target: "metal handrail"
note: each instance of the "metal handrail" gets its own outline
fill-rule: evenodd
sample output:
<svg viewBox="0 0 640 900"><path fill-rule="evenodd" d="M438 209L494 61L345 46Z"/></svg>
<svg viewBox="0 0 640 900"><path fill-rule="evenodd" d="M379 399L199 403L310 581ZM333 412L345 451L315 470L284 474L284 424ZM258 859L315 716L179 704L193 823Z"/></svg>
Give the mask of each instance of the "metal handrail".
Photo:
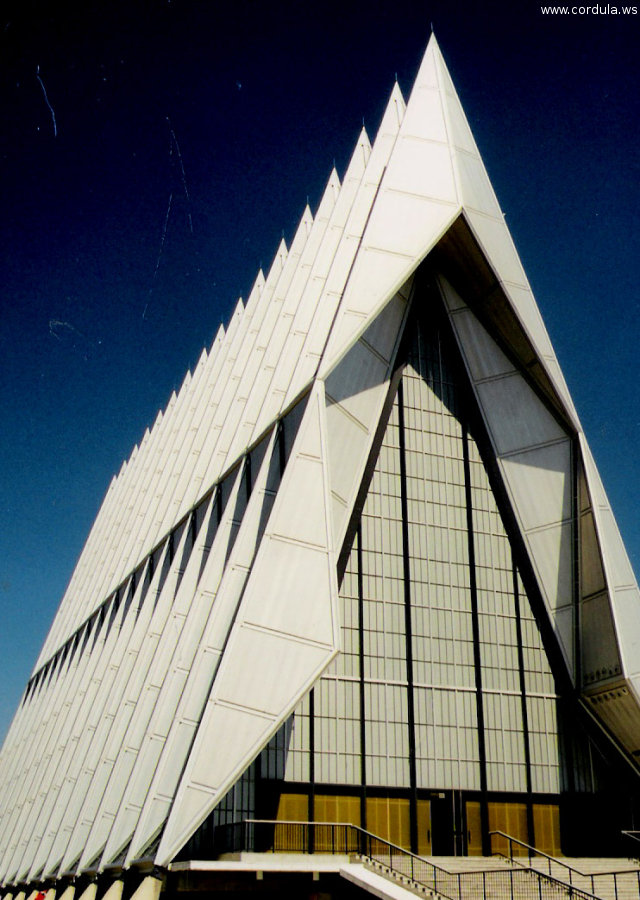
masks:
<svg viewBox="0 0 640 900"><path fill-rule="evenodd" d="M600 900L590 893L530 867L511 868L504 871L478 871L453 872L350 823L326 823L266 820L246 820L231 826L240 839L235 849L253 850L262 843L269 845L270 852L287 851L355 854L374 864L381 865L395 877L400 876L431 890L447 900L538 900L568 900L596 900ZM284 840L277 832L284 832Z"/></svg>
<svg viewBox="0 0 640 900"><path fill-rule="evenodd" d="M577 875L590 881L591 885L591 894L595 895L595 879L613 878L615 900L618 900L618 875L635 874L637 881L639 899L640 897L640 871L637 867L606 872L589 873L583 872L576 867L571 865L536 848L529 844L503 832L498 830L490 832L490 837L498 835L506 839L509 843L509 859L513 862L517 862L517 858L513 854L513 844L526 848L529 861L535 856L544 858L548 861L549 875L551 875L551 867L552 863L562 867L568 871L569 875L568 883L573 886L573 874ZM622 833L631 835L628 831Z"/></svg>

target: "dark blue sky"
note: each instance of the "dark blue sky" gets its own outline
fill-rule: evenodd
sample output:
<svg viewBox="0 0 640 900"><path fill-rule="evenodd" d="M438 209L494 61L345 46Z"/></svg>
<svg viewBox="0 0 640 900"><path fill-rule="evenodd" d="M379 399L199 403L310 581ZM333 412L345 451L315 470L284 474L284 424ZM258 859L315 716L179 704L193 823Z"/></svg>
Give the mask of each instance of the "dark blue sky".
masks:
<svg viewBox="0 0 640 900"><path fill-rule="evenodd" d="M3 214L0 226L0 364L2 371L0 454L0 737L13 713L110 479L241 296L247 296L260 264L267 268L283 233L289 242L308 197L314 211L334 161L341 176L364 119L372 138L396 75L407 96L433 25L560 359L637 573L640 569L639 493L640 395L636 373L640 332L640 15L544 15L534 0L495 2L314 2L169 0L67 4L15 0L0 21L0 173Z"/></svg>

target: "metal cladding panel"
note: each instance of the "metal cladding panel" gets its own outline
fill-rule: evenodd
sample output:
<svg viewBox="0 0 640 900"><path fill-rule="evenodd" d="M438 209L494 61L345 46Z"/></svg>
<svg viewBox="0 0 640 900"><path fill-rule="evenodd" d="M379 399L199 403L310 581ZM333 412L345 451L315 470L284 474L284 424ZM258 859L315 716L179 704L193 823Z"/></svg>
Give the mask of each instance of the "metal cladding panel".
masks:
<svg viewBox="0 0 640 900"><path fill-rule="evenodd" d="M228 351L228 343L238 326L242 313L242 308L234 316L225 335L221 325L214 344L216 350L212 349L209 357L206 376L193 422L193 436L190 448L190 455L178 482L174 504L174 520L179 521L202 494L201 486L202 478L196 477L198 462L215 409L212 405L212 400ZM263 285L264 279L260 271L256 284Z"/></svg>
<svg viewBox="0 0 640 900"><path fill-rule="evenodd" d="M88 538L77 566L73 574L33 672L38 670L63 642L65 637L59 638L64 633L65 623L78 611L74 608L78 605L78 591L94 565L97 546L103 542L110 522L114 515L122 491L125 474L130 464L126 460L122 465L117 477L112 483L113 487L109 492ZM143 443L150 438L148 428L143 439ZM156 421L161 420L162 415L159 411ZM132 459L137 449L133 448Z"/></svg>
<svg viewBox="0 0 640 900"><path fill-rule="evenodd" d="M456 295L450 305L450 317L509 496L526 544L548 612L570 671L574 664L573 510L572 506L573 462L572 439L544 405L520 373L507 366L505 356L474 315L461 306L461 299ZM444 297L451 299L452 289L444 279L440 281Z"/></svg>
<svg viewBox="0 0 640 900"><path fill-rule="evenodd" d="M501 219L502 214L496 197L488 178L483 163L479 156L459 153L456 157L457 171L461 193L465 200L465 208L474 208L483 213Z"/></svg>
<svg viewBox="0 0 640 900"><path fill-rule="evenodd" d="M416 203L416 220L420 222L422 205L417 202L422 198L428 198L458 208L458 200L450 150L444 133L444 141L440 143L438 137L433 134L422 140L410 130L412 118L405 117L384 177L383 191L387 190L412 197ZM386 232L394 230L381 224L378 213L376 227L367 230L367 241L376 246L375 236L380 232L383 246L389 238ZM420 110L419 114L436 132L440 123L433 120L431 110ZM404 252L411 253L412 242L409 238ZM414 240L419 240L419 236L414 236ZM424 165L428 159L429 167ZM376 214L379 208L376 202ZM386 207L384 200L382 206Z"/></svg>
<svg viewBox="0 0 640 900"><path fill-rule="evenodd" d="M617 588L613 594L612 602L613 618L617 640L621 655L623 672L629 680L638 679L640 667L640 625L638 588L634 585L627 588ZM640 701L639 701L638 717L640 721Z"/></svg>
<svg viewBox="0 0 640 900"><path fill-rule="evenodd" d="M139 634L148 623L161 578L168 573L167 547L151 582L145 591L146 578L141 580L116 640L109 650L107 641L102 651L99 669L93 677L100 682L96 693L85 697L82 717L69 737L72 750L59 794L54 799L55 805L52 817L47 823L46 836L33 863L34 873L44 863L47 874L54 874L76 824L86 818L86 808L90 809L98 798L94 795L97 768L118 708L118 679L123 666L127 668L136 640L136 629Z"/></svg>
<svg viewBox="0 0 640 900"><path fill-rule="evenodd" d="M178 520L175 499L179 482L187 470L189 476L190 451L195 434L194 419L201 405L208 372L205 358L203 355L194 373L193 386L188 401L187 407L178 427L177 439L174 443L167 471L163 473L159 490L160 497L155 514L155 540L151 537L151 544L155 543L172 529ZM145 557L144 538L139 533L129 553L134 563Z"/></svg>
<svg viewBox="0 0 640 900"><path fill-rule="evenodd" d="M593 505L592 510L604 571L604 575L609 592L613 620L623 668L623 674L629 677L637 675L640 668L640 593L611 509L586 440L580 434L580 444L589 494Z"/></svg>
<svg viewBox="0 0 640 900"><path fill-rule="evenodd" d="M180 510L180 516L194 505L210 487L203 481L217 439L219 424L218 410L228 383L230 372L237 357L251 319L246 313L249 308L254 309L256 301L266 286L264 276L260 269L245 311L239 301L225 338L225 343L219 356L215 378L210 385L207 408L201 418L195 444L197 453L190 479L187 485Z"/></svg>
<svg viewBox="0 0 640 900"><path fill-rule="evenodd" d="M279 387L284 372L290 373L300 353L308 328L307 320L310 320L323 282L316 277L323 254L331 237L330 228L340 204L344 203L345 189L341 190L337 175L333 169L320 203L313 226L290 285L280 306L271 333L263 337L267 345L261 369L254 383L251 407L243 423L243 428L230 452L230 459L243 443L247 444L256 439L279 413L289 374L287 374L284 388Z"/></svg>
<svg viewBox="0 0 640 900"><path fill-rule="evenodd" d="M154 815L163 806L158 801L168 797L170 802L175 794L177 779L184 766L188 764L189 742L184 739L185 733L194 733L198 726L221 657L226 645L258 543L271 508L271 493L266 490L271 467L279 454L272 454L276 436L274 430L265 451L266 441L255 450L256 455L262 454L262 460L252 493L248 501L235 543L227 559L218 561L224 566L224 571L218 570L219 586L215 595L215 601L207 606L208 616L190 664L188 677L173 719L169 724L166 739L159 758L152 767L147 764L147 793L135 801L142 809L130 846L128 858L132 859L144 849L163 822L155 820ZM123 835L120 830L114 829L103 858L104 865L110 862L110 854L118 851L131 835ZM176 746L186 747L177 765L175 761ZM129 806L134 798L129 796Z"/></svg>
<svg viewBox="0 0 640 900"><path fill-rule="evenodd" d="M333 205L339 185L337 177L333 171L318 211L319 220L315 229L313 219L307 207L292 243L290 252L271 301L262 320L260 329L256 331L253 350L240 378L234 420L225 424L226 434L222 433L219 451L219 470L223 471L232 464L249 444L254 426L263 407L265 392L268 388L275 363L290 328L294 310L297 306L321 237L326 227L328 211Z"/></svg>
<svg viewBox="0 0 640 900"><path fill-rule="evenodd" d="M112 583L114 570L117 565L117 552L123 531L131 520L137 500L139 508L134 514L138 515L142 508L146 509L148 498L148 487L151 475L163 455L169 435L172 414L176 401L176 396L174 392L155 436L150 440L145 454L143 467L130 466L128 471L137 476L134 483L128 481L119 500L119 514L114 517L109 533L105 538L99 563L95 566L94 575L82 588L84 596L80 617L90 614L109 593L107 586ZM70 623L72 632L76 623Z"/></svg>
<svg viewBox="0 0 640 900"><path fill-rule="evenodd" d="M395 143L405 107L399 87L395 85L393 89L356 194L349 208L340 242L331 258L331 264L313 322L299 363L288 386L286 402L290 402L316 372L327 342L341 298L352 276L352 267L357 259L362 236L370 216L373 204L377 202L379 185ZM353 162L361 163L355 153ZM349 183L345 177L345 186Z"/></svg>
<svg viewBox="0 0 640 900"><path fill-rule="evenodd" d="M516 453L502 460L502 467L514 496L517 507L521 512L522 522L525 530L546 526L550 522L570 521L572 517L572 460L571 443L568 439L557 443Z"/></svg>
<svg viewBox="0 0 640 900"><path fill-rule="evenodd" d="M168 625L177 593L193 584L194 575L201 563L202 545L196 544L189 557L184 575L179 581L190 535L189 529L185 528L181 545L174 558L171 571L156 596L147 597L145 606L137 618L124 658L115 672L110 691L109 706L96 734L93 753L99 755L99 761L88 767L95 771L86 793L81 812L72 818L73 832L64 857L73 860L80 854L79 869L91 862L104 844L113 820L122 791L147 727L153 704L180 631ZM101 735L101 729L106 722L108 732L106 736Z"/></svg>
<svg viewBox="0 0 640 900"><path fill-rule="evenodd" d="M319 356L327 336L336 307L335 291L342 289L355 252L352 221L363 201L366 173L370 171L372 152L366 132L362 129L343 180L343 186L328 224L324 241L320 247L292 326L292 334L296 339L296 345L278 367L273 380L280 408L286 408L316 373ZM381 144L376 140L376 148Z"/></svg>
<svg viewBox="0 0 640 900"><path fill-rule="evenodd" d="M564 522L527 533L525 539L543 590L543 595L554 620L558 618L557 611L566 608L571 611L573 607L573 587L572 572L573 550L573 530L571 522ZM565 653L570 657L573 637L569 635L564 646Z"/></svg>
<svg viewBox="0 0 640 900"><path fill-rule="evenodd" d="M75 595L75 585L79 582L93 552L99 536L110 513L117 488L118 476L114 476L106 493L91 530L83 548L48 635L34 667L32 674L36 672L54 652L56 646L55 641L55 635L58 631L61 620L65 617L68 606L72 604L72 599ZM4 759L4 752L10 744L11 731L10 731L0 754L0 759ZM126 461L121 468L121 474L126 467ZM148 437L148 429L144 436L143 441Z"/></svg>
<svg viewBox="0 0 640 900"><path fill-rule="evenodd" d="M178 415L184 410L185 401L192 379L188 377L165 415L160 429L158 450L154 453L150 446L148 457L139 464L147 472L146 479L140 478L131 487L123 501L124 514L114 533L112 545L107 562L91 589L96 604L118 586L126 571L127 558L124 557L131 529L138 528L146 535L153 530L153 518L150 513L158 499L157 490L158 474L166 464L175 440Z"/></svg>
<svg viewBox="0 0 640 900"><path fill-rule="evenodd" d="M579 428L579 421L565 381L562 376L547 332L508 229L503 220L493 219L465 207L465 216L475 235L487 260L495 272L512 306L538 355L539 361L548 374L567 415L575 427Z"/></svg>
<svg viewBox="0 0 640 900"><path fill-rule="evenodd" d="M157 864L166 864L275 732L336 653L339 639L337 616L337 583L330 520L324 425L324 393L320 383L313 390L259 549L200 724L157 854ZM303 543L292 530L291 517L300 503L324 525L324 533L312 529L313 537L322 533L322 545ZM314 490L315 509L298 493L301 483L298 470L302 465L306 472L309 460L316 462L316 477L322 484L321 496ZM275 579L271 555L274 541L292 549L290 571ZM318 577L306 578L309 564ZM272 609L277 617L273 622L268 615ZM224 742L217 739L223 733L229 738ZM317 565L319 555L324 563Z"/></svg>
<svg viewBox="0 0 640 900"><path fill-rule="evenodd" d="M82 594L91 573L95 570L97 552L106 548L113 521L119 508L119 502L125 489L125 473L130 469L129 465L122 469L112 497L109 513L95 528L93 545L87 557L85 570L79 572L77 578L72 578L58 613L55 618L36 667L37 672L74 631L76 626L82 622Z"/></svg>
<svg viewBox="0 0 640 900"><path fill-rule="evenodd" d="M174 474L181 446L185 442L182 433L187 421L202 372L204 366L200 366L184 393L179 397L172 415L171 431L167 441L164 458L157 463L147 495L150 499L143 514L135 515L136 500L133 501L133 514L123 533L118 551L120 562L113 577L114 586L119 584L126 573L135 568L147 554L144 549L145 543L150 550L167 533L160 530L161 521L165 499L170 497L170 484Z"/></svg>
<svg viewBox="0 0 640 900"><path fill-rule="evenodd" d="M287 255L284 239L269 273L264 290L234 367L225 392L225 404L221 404L214 424L219 433L203 481L205 485L212 483L238 458L229 456L230 447L249 400L249 415L256 416L253 407L261 403L254 392L257 370L263 350L268 342L259 337L268 311L279 304L276 294L280 289L285 293L299 262L300 255L308 236L310 224L310 215L307 209L297 230L291 250Z"/></svg>
<svg viewBox="0 0 640 900"><path fill-rule="evenodd" d="M26 865L23 861L28 852L28 843L35 831L40 834L47 821L43 813L43 803L48 813L64 782L67 768L77 760L68 753L68 744L75 749L78 736L84 727L87 715L98 692L101 678L120 630L120 620L115 618L113 602L100 630L89 644L85 644L83 652L59 664L58 670L43 693L45 708L42 715L33 724L33 730L27 741L22 771L16 781L16 788L13 795L13 813L9 807L2 839L5 853L12 846L13 868Z"/></svg>
<svg viewBox="0 0 640 900"><path fill-rule="evenodd" d="M169 625L164 629L158 655L164 661L163 671L154 676L156 691L144 693L140 698L141 709L139 714L148 716L149 723L141 745L135 748L127 735L122 743L137 754L135 765L126 783L119 776L118 763L114 774L115 782L110 788L108 813L115 816L104 855L105 862L109 862L129 840L136 825L160 756L184 693L186 681L191 668L207 622L220 580L226 557L231 547L234 532L233 517L243 474L239 472L236 476L210 551L199 579L195 595L188 590L189 581L177 594ZM132 825L131 809L136 810Z"/></svg>
<svg viewBox="0 0 640 900"><path fill-rule="evenodd" d="M606 587L602 562L596 533L594 519L591 509L581 515L580 524L580 574L581 596L586 598L604 591Z"/></svg>
<svg viewBox="0 0 640 900"><path fill-rule="evenodd" d="M409 100L386 170L381 176L380 188L350 277L322 364L321 375L325 376L404 282L460 211L460 203L446 124L446 110L438 83L437 44L432 36ZM371 268L375 268L375 280L370 277Z"/></svg>
<svg viewBox="0 0 640 900"><path fill-rule="evenodd" d="M30 861L31 870L29 878L33 878L41 869L49 875L53 874L62 854L49 866L48 861L53 844L68 839L71 828L78 815L78 810L87 800L95 764L95 755L103 739L102 732L112 722L113 712L106 707L96 726L94 717L88 722L86 709L83 719L75 728L69 727L70 737L64 766L54 780L46 802L42 805L39 826L34 832L36 846ZM100 689L91 699L91 709L103 708L105 692L112 677L113 660L121 656L126 659L125 648L129 621L124 624L112 656L112 665L105 671ZM136 618L134 613L129 615L129 619ZM108 652L105 644L104 652Z"/></svg>
<svg viewBox="0 0 640 900"><path fill-rule="evenodd" d="M513 364L489 336L485 330L476 328L474 315L452 288L446 293L446 300L449 311L456 313L455 319L457 331L466 351L466 362L472 378L476 381L480 381L502 375L513 374L516 370Z"/></svg>
<svg viewBox="0 0 640 900"><path fill-rule="evenodd" d="M604 592L582 601L580 612L581 638L581 659L584 688L589 689L589 683L620 675L620 660L616 638L612 620L608 593ZM640 643L637 648L640 652Z"/></svg>
<svg viewBox="0 0 640 900"><path fill-rule="evenodd" d="M378 388L386 379L389 360L381 358L363 341L358 341L348 355L348 362L326 380L325 387L329 401L339 403L345 412L360 422L367 422L370 417L369 411L372 401L375 405L375 396ZM394 336L397 340L398 330ZM401 320L396 324L399 327Z"/></svg>
<svg viewBox="0 0 640 900"><path fill-rule="evenodd" d="M601 720L631 753L640 749L640 716L638 716L638 708L640 695L638 677L630 679L626 684L619 684L586 698L586 702L597 718Z"/></svg>
<svg viewBox="0 0 640 900"><path fill-rule="evenodd" d="M178 521L187 514L190 507L185 504L185 497L189 494L191 485L194 481L193 477L204 440L204 434L203 421L207 415L210 394L215 383L215 371L212 366L208 372L201 391L198 405L194 412L188 443L185 442L187 454L185 458L175 486L172 506L169 512L172 521ZM201 490L198 495L203 495Z"/></svg>
<svg viewBox="0 0 640 900"><path fill-rule="evenodd" d="M234 376L236 365L244 366L249 358L253 336L250 331L254 316L261 315L261 310L272 294L274 286L286 257L286 248L282 240L266 282L259 278L252 291L244 313L221 369L211 397L212 416L207 421L204 443L193 473L192 487L193 493L192 503L198 498L213 484L216 479L212 466L222 429L231 409L235 396L237 380Z"/></svg>
<svg viewBox="0 0 640 900"><path fill-rule="evenodd" d="M392 363L401 334L408 304L403 295L398 294L329 375L326 380L328 456L330 490L335 502L332 509L336 553L341 546L348 520L357 493L388 389ZM389 356L384 357L367 342L371 330L371 339ZM381 342L380 337L384 332L386 339Z"/></svg>
<svg viewBox="0 0 640 900"><path fill-rule="evenodd" d="M498 379L476 385L476 391L482 408L486 413L486 420L496 451L499 456L523 450L533 445L566 440L567 434L554 417L533 392L520 373L515 373Z"/></svg>
<svg viewBox="0 0 640 900"><path fill-rule="evenodd" d="M434 37L432 36L408 103L407 110L362 242L321 369L323 377L344 353L403 281L407 278L462 210L511 300L515 311L537 349L548 372L573 421L577 421L564 380L557 378L556 368L547 364L554 359L548 337L461 106ZM366 281L371 265L367 258L372 248L408 254L404 268L397 259L375 293L356 284L363 269L367 289L372 281ZM396 235L402 234L405 219L411 221L413 233L405 240L397 240ZM378 278L384 278L380 261L373 260L378 266ZM403 200L394 199L394 191L402 192ZM410 196L416 201L413 206L405 198Z"/></svg>

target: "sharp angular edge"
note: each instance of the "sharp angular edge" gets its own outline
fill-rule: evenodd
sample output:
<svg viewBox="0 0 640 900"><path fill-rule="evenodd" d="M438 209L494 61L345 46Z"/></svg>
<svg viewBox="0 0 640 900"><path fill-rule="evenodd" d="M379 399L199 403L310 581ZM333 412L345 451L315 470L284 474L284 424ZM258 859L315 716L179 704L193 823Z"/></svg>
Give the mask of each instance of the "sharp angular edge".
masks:
<svg viewBox="0 0 640 900"><path fill-rule="evenodd" d="M158 849L157 864L165 865L274 733L337 652L339 643L338 591L331 521L326 456L324 393L321 383L313 389L239 608L238 614L221 662ZM228 741L211 740L212 736L224 733L230 737Z"/></svg>

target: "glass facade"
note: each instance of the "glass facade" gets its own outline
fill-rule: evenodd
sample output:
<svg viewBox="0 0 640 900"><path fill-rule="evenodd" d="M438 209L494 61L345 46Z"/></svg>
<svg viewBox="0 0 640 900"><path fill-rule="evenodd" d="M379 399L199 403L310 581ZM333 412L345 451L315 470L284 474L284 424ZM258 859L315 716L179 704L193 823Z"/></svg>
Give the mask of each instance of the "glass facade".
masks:
<svg viewBox="0 0 640 900"><path fill-rule="evenodd" d="M246 818L351 822L420 854L485 853L500 849L500 840L488 832L500 830L555 854L560 852L559 803L563 790L594 791L590 738L560 733L556 682L504 518L505 503L488 466L488 445L448 322L427 323L416 317L408 330L412 339L401 351L401 370L384 429L367 468L361 513L350 529L340 590L341 652L200 831L227 827Z"/></svg>

